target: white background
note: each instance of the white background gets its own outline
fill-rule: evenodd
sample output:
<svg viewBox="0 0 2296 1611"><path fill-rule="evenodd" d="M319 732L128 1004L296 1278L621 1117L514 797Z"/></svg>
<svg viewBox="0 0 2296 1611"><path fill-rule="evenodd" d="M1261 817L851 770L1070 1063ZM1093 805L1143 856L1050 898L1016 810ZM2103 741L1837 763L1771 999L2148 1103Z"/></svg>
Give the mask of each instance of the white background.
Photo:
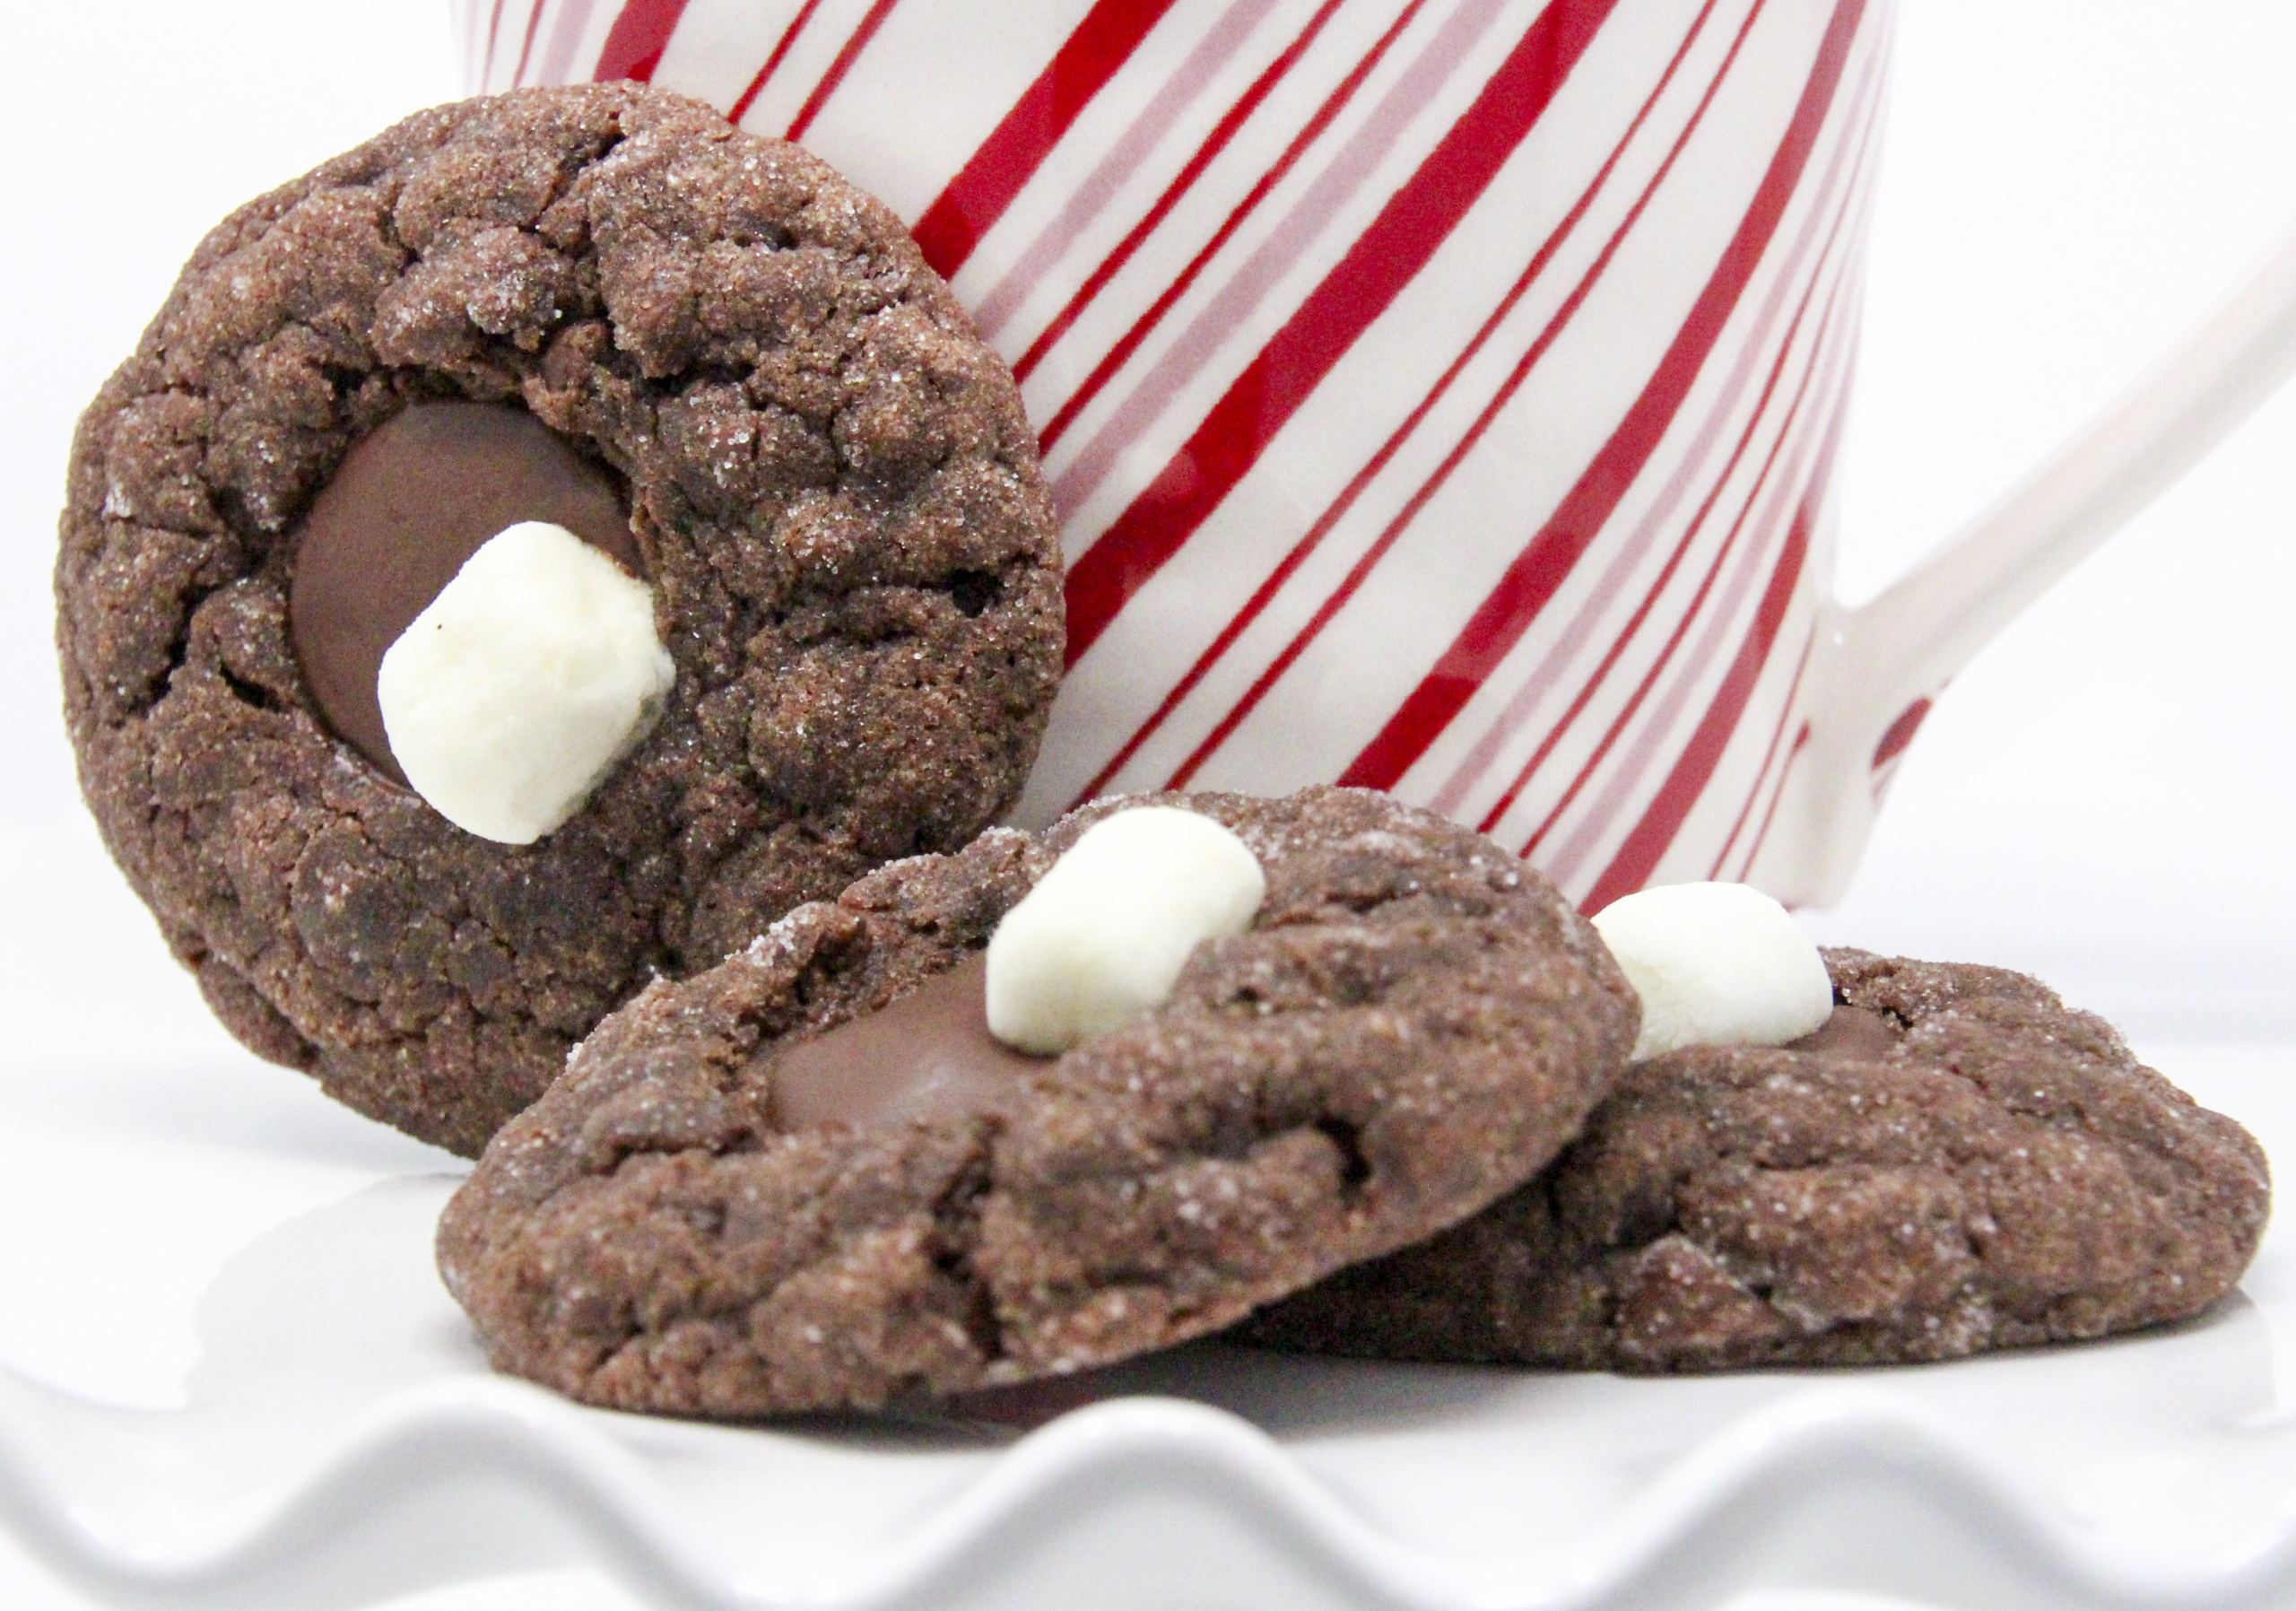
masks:
<svg viewBox="0 0 2296 1611"><path fill-rule="evenodd" d="M192 1347L184 1314L224 1251L257 1229L387 1174L447 1167L447 1159L330 1109L292 1076L248 1059L215 1028L107 863L78 802L58 718L48 583L66 444L76 411L128 349L201 231L234 205L460 86L441 0L189 5L80 0L12 18L11 150L0 172L6 381L0 396L0 830L8 916L0 944L0 1361L58 1384L164 1403ZM2283 396L1986 651L1945 695L1909 754L1847 903L1809 922L1827 940L2027 968L2120 1023L2152 1061L2196 1080L2227 1057L2296 1075L2296 392ZM1990 499L2170 338L2296 215L2296 6L2276 0L1906 0L1847 477L1842 590L1863 598ZM170 1209L161 1141L265 1156L244 1198ZM0 1600L13 1607L78 1605L0 1550ZM426 1611L526 1603L532 1582L425 1598ZM559 1607L623 1603L596 1583L547 1584ZM70 1221L74 1265L41 1226Z"/></svg>

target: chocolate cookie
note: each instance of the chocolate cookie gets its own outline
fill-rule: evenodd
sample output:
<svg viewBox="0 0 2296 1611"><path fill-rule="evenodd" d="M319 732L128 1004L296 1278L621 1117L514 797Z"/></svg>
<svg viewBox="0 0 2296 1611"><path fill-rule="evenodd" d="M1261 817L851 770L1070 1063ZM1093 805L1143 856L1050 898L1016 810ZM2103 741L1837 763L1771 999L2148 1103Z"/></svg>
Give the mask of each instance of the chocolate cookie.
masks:
<svg viewBox="0 0 2296 1611"><path fill-rule="evenodd" d="M2238 1123L2202 1108L2135 1058L2115 1031L2027 977L1993 968L1909 962L1838 949L1825 954L1839 1005L1827 1026L1787 1049L1689 1047L1633 1066L1576 1144L1540 1178L1448 1233L1339 1276L1253 1318L1237 1335L1260 1343L1358 1355L1654 1372L1938 1360L1989 1349L2094 1337L2193 1314L2228 1292L2254 1252L2269 1209L2266 1159Z"/></svg>
<svg viewBox="0 0 2296 1611"><path fill-rule="evenodd" d="M224 1023L257 1052L313 1073L333 1095L418 1136L470 1154L546 1085L579 1037L651 978L713 964L784 911L891 858L963 845L1017 795L1057 683L1062 639L1057 534L1016 389L891 213L796 147L736 131L704 105L627 83L518 91L429 110L235 213L200 245L158 317L80 422L56 577L66 712L84 791L112 851ZM480 542L526 518L561 524L647 579L676 680L653 727L564 825L527 847L494 843L455 828L401 783L374 702L379 654Z"/></svg>
<svg viewBox="0 0 2296 1611"><path fill-rule="evenodd" d="M1633 996L1597 937L1546 882L1492 842L1378 794L1320 788L1287 799L1165 796L1232 828L1263 863L1267 892L1249 930L1198 945L1165 1002L1067 1052L994 1076L974 1066L971 1098L951 1102L945 1078L916 1102L876 1089L843 1112L825 1111L808 1054L845 1035L870 1035L942 991L1013 905L1089 824L1133 802L1098 802L1036 839L1000 829L955 855L901 862L785 918L755 945L707 974L653 987L600 1026L548 1094L500 1133L441 1220L440 1266L499 1365L599 1406L730 1417L883 1403L1069 1372L1214 1330L1275 1296L1458 1220L1525 1177L1573 1136L1621 1065L1637 1028Z"/></svg>

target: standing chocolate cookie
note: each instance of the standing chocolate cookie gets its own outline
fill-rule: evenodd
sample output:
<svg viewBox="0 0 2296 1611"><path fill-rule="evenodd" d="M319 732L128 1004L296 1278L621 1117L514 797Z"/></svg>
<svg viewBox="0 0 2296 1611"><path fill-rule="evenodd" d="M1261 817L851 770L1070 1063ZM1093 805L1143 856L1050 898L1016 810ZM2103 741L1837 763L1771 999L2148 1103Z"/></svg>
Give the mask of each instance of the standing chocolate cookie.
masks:
<svg viewBox="0 0 2296 1611"><path fill-rule="evenodd" d="M1839 1004L1828 1025L1787 1049L1692 1046L1634 1065L1569 1151L1544 1175L1455 1230L1300 1294L1238 1328L1243 1339L1347 1354L1655 1372L1935 1360L1995 1348L2096 1337L2196 1313L2231 1289L2256 1249L2270 1206L2266 1161L2252 1136L2138 1064L2117 1032L2029 978L1996 968L1917 962L1837 949L1825 954Z"/></svg>
<svg viewBox="0 0 2296 1611"><path fill-rule="evenodd" d="M1290 1290L1457 1221L1523 1178L1569 1140L1620 1067L1637 1027L1633 994L1594 932L1541 876L1488 840L1381 795L1318 788L1283 801L1209 795L1098 802L1036 839L996 830L957 855L901 862L788 918L713 971L652 988L599 1027L547 1094L500 1133L440 1222L440 1267L501 1367L604 1406L733 1416L882 1403L1062 1374L1201 1335ZM1196 945L1165 998L1058 1056L1023 1060L989 1042L974 959L1001 920L1086 830L1114 813L1161 803L1184 806L1231 829L1264 869L1265 893L1247 929ZM897 1088L874 1077L884 1067L918 1073Z"/></svg>
<svg viewBox="0 0 2296 1611"><path fill-rule="evenodd" d="M713 964L780 913L888 859L964 844L1017 795L1058 677L1061 636L1057 539L1016 389L891 214L799 149L736 131L700 103L627 84L519 91L426 111L233 214L199 247L144 340L81 421L56 576L66 714L85 792L109 847L219 1015L242 1041L366 1112L468 1154L544 1087L576 1040L650 978ZM526 845L476 838L409 790L375 701L380 656L482 543L526 520L560 526L648 585L664 670L604 775Z"/></svg>

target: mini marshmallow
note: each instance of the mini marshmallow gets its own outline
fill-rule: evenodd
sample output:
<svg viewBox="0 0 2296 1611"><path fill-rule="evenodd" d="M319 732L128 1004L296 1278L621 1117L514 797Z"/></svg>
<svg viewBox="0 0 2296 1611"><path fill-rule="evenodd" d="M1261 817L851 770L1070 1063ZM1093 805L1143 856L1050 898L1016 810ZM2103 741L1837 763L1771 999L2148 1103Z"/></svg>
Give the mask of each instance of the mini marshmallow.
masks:
<svg viewBox="0 0 2296 1611"><path fill-rule="evenodd" d="M1642 1000L1642 1026L1631 1056L1638 1060L1687 1045L1781 1045L1814 1031L1828 1020L1833 1006L1831 983L1817 949L1779 902L1744 884L1699 883L1654 888L1618 900L1592 920Z"/></svg>
<svg viewBox="0 0 2296 1611"><path fill-rule="evenodd" d="M1004 918L990 938L986 959L986 1010L991 1033L1020 1051L1053 1055L1117 1026L1131 1015L1164 1000L1192 951L1202 941L1247 929L1265 894L1265 876L1257 858L1231 831L1209 818L1181 808L1150 806L1123 810L1089 829Z"/></svg>
<svg viewBox="0 0 2296 1611"><path fill-rule="evenodd" d="M650 726L674 680L674 666L656 632L652 590L596 549L555 524L524 522L507 527L479 548L389 649L381 662L376 686L391 751L418 793L449 821L474 835L509 844L527 844L561 825Z"/></svg>

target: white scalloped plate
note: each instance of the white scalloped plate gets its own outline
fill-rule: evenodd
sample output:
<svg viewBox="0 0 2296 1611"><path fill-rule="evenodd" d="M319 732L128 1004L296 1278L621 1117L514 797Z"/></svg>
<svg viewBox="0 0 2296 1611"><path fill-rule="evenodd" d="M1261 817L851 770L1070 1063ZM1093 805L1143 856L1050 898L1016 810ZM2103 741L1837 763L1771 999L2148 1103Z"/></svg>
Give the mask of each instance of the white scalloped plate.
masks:
<svg viewBox="0 0 2296 1611"><path fill-rule="evenodd" d="M588 1566L644 1603L683 1607L1425 1607L1429 1610L1713 1606L1742 1589L1849 1590L1946 1606L2209 1607L2296 1603L2296 1250L2270 1241L2240 1296L2189 1327L2096 1345L1889 1372L1769 1374L1672 1381L1307 1361L1207 1345L1126 1369L1098 1387L1104 1397L1022 1437L997 1428L831 1420L737 1429L598 1414L491 1375L429 1267L429 1233L451 1178L389 1177L257 1233L227 1258L197 1308L201 1350L177 1408L125 1408L0 1374L0 1524L54 1573L101 1604L240 1611L348 1607L496 1574ZM2222 1059L2205 1095L2273 1136L2285 1051ZM210 1149L184 1180L283 1165L282 1149ZM42 1233L104 1241L72 1215Z"/></svg>

